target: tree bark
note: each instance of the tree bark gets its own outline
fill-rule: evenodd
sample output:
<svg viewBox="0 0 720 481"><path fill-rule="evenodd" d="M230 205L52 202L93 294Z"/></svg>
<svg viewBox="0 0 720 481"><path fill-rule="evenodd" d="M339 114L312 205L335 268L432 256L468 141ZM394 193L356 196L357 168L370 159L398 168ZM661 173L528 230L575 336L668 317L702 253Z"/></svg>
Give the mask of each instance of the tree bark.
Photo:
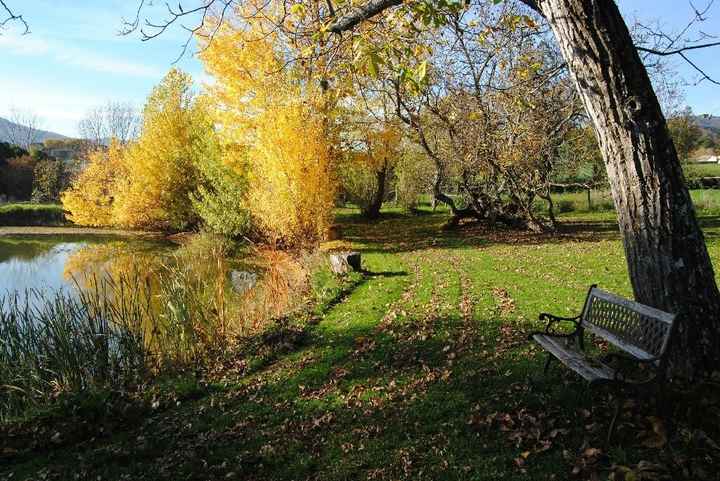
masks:
<svg viewBox="0 0 720 481"><path fill-rule="evenodd" d="M379 218L382 205L384 201L387 175L387 162L383 167L376 172L376 189L372 198L368 206L363 209L363 215L369 219L375 219Z"/></svg>
<svg viewBox="0 0 720 481"><path fill-rule="evenodd" d="M649 78L615 2L611 0L537 0L536 6L552 28L595 129L610 181L636 301L678 314L679 324L671 362L674 369L692 377L717 370L720 357L720 298L713 269L684 178L678 156Z"/></svg>

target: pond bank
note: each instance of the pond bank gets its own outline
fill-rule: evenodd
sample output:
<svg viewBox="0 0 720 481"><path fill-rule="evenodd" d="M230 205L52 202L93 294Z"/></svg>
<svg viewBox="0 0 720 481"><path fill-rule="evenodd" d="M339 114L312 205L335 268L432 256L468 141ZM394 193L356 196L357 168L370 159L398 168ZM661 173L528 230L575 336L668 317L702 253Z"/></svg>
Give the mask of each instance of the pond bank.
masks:
<svg viewBox="0 0 720 481"><path fill-rule="evenodd" d="M166 234L161 232L154 232L130 230L80 227L57 227L35 226L0 226L0 237L7 236L42 235L96 235L109 236L130 237L152 239L161 239L166 237Z"/></svg>

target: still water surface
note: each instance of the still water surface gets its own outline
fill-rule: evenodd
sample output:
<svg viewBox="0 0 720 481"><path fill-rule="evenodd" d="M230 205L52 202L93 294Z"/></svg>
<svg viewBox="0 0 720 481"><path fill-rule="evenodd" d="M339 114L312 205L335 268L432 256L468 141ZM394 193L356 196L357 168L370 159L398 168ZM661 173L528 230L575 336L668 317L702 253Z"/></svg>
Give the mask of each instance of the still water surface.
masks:
<svg viewBox="0 0 720 481"><path fill-rule="evenodd" d="M173 246L167 242L101 236L13 236L0 238L0 297L17 296L19 301L23 303L28 292L34 290L52 296L55 292L64 291L71 294L75 291L77 283L91 275L100 275L118 269L142 268L152 262L158 263L173 252Z"/></svg>

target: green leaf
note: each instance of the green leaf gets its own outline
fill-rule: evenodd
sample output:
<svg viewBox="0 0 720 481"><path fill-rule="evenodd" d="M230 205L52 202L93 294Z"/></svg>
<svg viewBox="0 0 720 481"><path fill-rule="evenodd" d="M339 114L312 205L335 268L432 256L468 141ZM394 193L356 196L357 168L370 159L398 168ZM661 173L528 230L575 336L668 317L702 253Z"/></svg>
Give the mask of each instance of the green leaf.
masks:
<svg viewBox="0 0 720 481"><path fill-rule="evenodd" d="M374 51L369 54L368 59L368 71L372 77L377 77L379 70L379 65L383 62L375 51Z"/></svg>

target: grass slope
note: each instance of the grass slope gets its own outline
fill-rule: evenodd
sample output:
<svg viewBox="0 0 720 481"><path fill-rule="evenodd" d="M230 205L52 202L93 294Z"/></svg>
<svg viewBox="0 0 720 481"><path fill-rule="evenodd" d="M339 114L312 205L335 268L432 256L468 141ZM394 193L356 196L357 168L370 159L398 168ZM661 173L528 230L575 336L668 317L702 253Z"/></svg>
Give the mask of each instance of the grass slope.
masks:
<svg viewBox="0 0 720 481"><path fill-rule="evenodd" d="M59 226L67 224L62 207L63 206L51 204L16 203L18 204L10 204L0 205L0 226Z"/></svg>
<svg viewBox="0 0 720 481"><path fill-rule="evenodd" d="M348 210L339 214L346 242L363 253L364 272L341 282L324 272L315 279L316 290L324 293L314 322L299 335L267 335L252 345L263 355L239 359L208 379L187 379L153 387L141 403L112 393L65 404L46 416L1 426L0 479L187 479L302 480L393 479L480 480L603 479L631 468L636 479L711 479L718 457L708 438L716 437L720 419L716 402L687 417L685 442L668 451L663 429L649 411L628 404L613 446L603 445L610 412L605 395L592 393L572 375L558 368L538 384L527 381L541 372L544 357L525 337L541 311L576 314L591 283L626 296L631 293L616 225L599 215L567 220L562 235L543 236L470 228L456 232L440 231L445 215L404 216L389 212L379 223L367 224ZM712 259L720 259L719 225L715 219L704 219Z"/></svg>

